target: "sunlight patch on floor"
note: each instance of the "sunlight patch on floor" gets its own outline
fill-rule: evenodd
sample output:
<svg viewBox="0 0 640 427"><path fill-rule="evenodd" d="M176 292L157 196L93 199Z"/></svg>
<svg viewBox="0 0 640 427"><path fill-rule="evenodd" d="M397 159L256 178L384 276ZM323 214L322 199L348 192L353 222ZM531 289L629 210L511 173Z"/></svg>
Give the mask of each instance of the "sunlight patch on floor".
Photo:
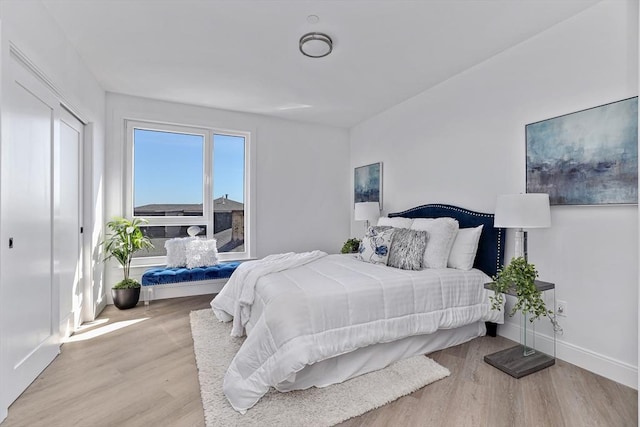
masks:
<svg viewBox="0 0 640 427"><path fill-rule="evenodd" d="M84 341L104 335L126 327L130 326L148 319L148 317L146 318L134 319L125 321L121 321L106 325L80 334L77 333L63 340L62 342L65 343ZM104 323L104 321L108 321L108 319L100 319L101 323ZM95 326L95 322L90 322L94 325L91 326Z"/></svg>
<svg viewBox="0 0 640 427"><path fill-rule="evenodd" d="M108 322L110 320L107 318L103 318L101 319L96 319L95 321L87 322L84 323L79 326L75 332L76 334L85 330L90 329Z"/></svg>

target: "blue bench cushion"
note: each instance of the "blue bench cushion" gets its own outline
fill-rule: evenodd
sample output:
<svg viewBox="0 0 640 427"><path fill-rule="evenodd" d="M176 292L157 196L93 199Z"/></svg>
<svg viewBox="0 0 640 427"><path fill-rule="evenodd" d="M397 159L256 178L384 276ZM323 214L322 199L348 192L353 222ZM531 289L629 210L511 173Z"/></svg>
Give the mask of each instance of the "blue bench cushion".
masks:
<svg viewBox="0 0 640 427"><path fill-rule="evenodd" d="M241 263L237 261L232 262L224 262L212 266L189 269L185 268L168 268L164 267L148 269L142 276L141 281L142 286L149 286L176 283L205 280L222 279L229 278L235 270Z"/></svg>

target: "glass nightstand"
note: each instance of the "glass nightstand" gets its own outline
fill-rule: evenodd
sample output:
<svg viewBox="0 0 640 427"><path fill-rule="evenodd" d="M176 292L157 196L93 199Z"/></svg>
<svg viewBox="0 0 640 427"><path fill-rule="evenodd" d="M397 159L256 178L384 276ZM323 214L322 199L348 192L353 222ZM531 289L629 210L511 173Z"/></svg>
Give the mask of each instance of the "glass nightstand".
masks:
<svg viewBox="0 0 640 427"><path fill-rule="evenodd" d="M524 313L521 317L521 344L501 351L484 356L484 361L502 371L516 378L520 378L548 367L555 364L556 348L555 313L551 323L554 323L553 336L553 356L544 353L536 349L535 338L535 322L530 322L528 317ZM542 292L549 291L553 291L553 306L555 309L555 284L553 283L536 280L535 283L537 289ZM490 282L484 285L485 289L491 289ZM507 295L515 296L515 293L507 292Z"/></svg>

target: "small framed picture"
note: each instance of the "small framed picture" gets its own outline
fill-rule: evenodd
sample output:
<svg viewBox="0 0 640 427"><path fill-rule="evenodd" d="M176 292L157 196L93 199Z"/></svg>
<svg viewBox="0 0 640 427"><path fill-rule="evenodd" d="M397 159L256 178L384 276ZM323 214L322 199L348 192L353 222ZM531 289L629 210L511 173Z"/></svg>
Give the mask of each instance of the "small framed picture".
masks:
<svg viewBox="0 0 640 427"><path fill-rule="evenodd" d="M365 202L378 202L382 211L382 162L379 162L363 166L356 167L354 171L354 203Z"/></svg>

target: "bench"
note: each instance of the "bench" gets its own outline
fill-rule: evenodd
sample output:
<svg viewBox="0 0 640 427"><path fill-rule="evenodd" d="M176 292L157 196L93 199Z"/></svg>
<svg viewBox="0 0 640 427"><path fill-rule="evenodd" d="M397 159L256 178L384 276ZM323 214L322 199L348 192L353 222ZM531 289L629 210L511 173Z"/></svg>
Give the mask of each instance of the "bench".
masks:
<svg viewBox="0 0 640 427"><path fill-rule="evenodd" d="M171 268L164 267L152 268L145 271L141 278L141 282L144 300L144 304L148 305L153 296L159 293L154 291L162 290L165 291L163 295L156 295L156 298L168 298L180 296L186 296L210 293L216 293L220 291L228 279L240 264L239 260L231 262L224 262L211 266L188 269L183 267ZM187 291L176 291L175 288L188 287Z"/></svg>

